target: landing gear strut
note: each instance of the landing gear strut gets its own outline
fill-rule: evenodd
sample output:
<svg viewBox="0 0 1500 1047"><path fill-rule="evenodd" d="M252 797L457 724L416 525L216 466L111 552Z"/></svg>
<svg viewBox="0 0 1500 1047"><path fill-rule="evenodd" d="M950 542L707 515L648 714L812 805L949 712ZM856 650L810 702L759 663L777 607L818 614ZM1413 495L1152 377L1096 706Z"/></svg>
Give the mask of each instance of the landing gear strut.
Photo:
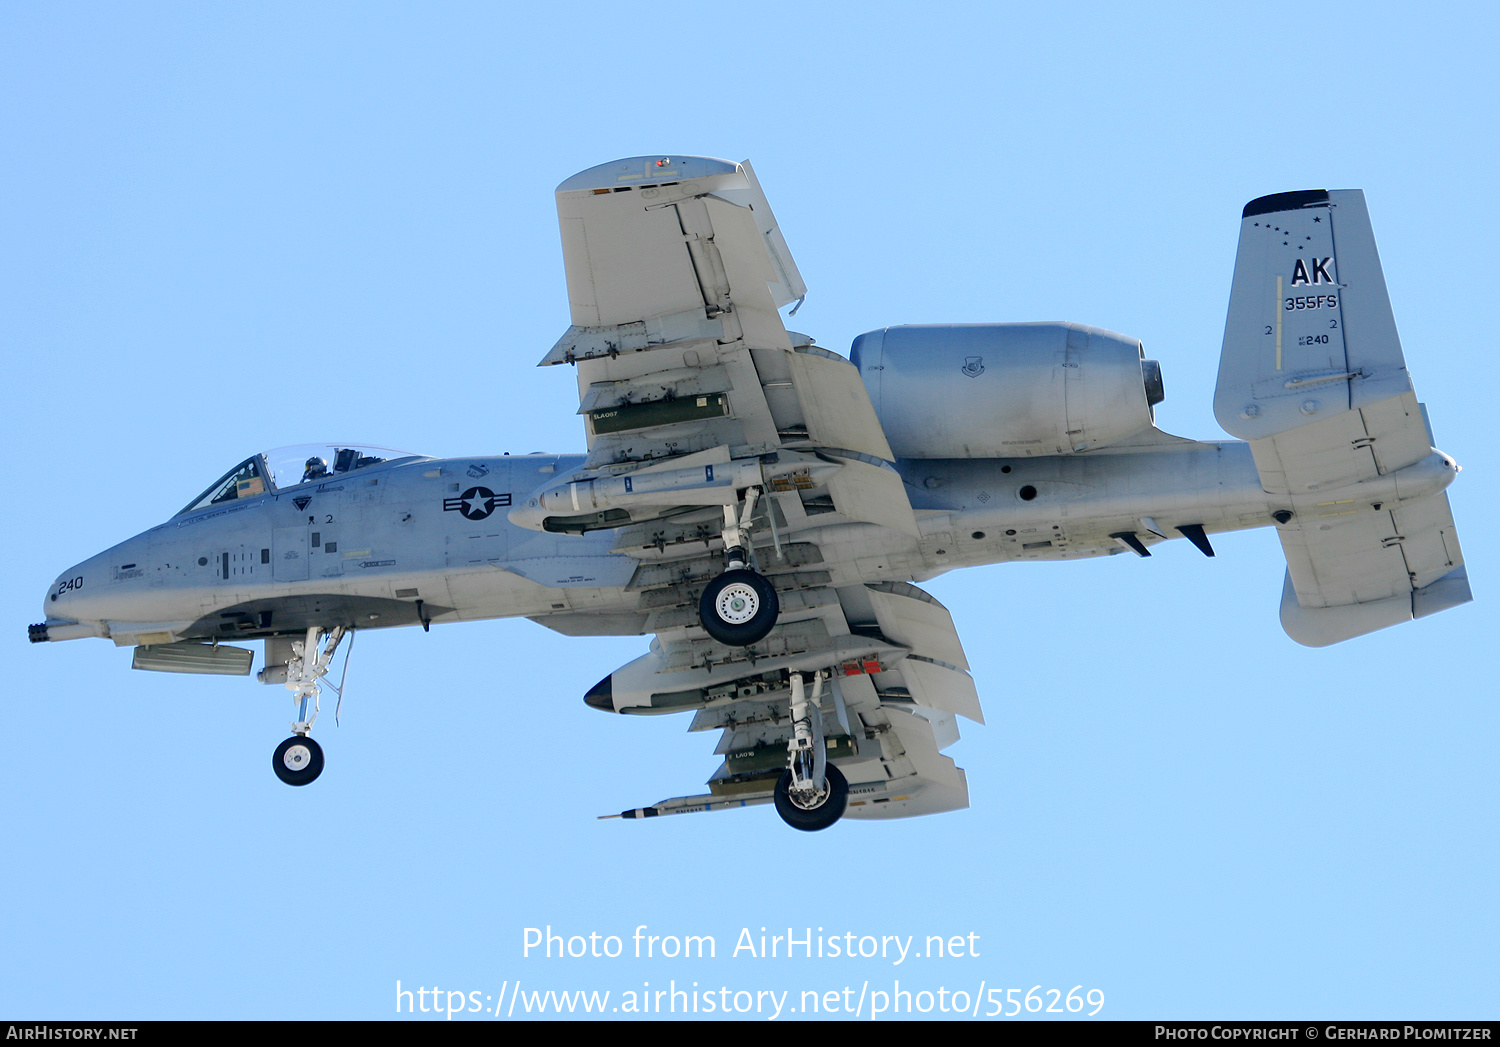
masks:
<svg viewBox="0 0 1500 1047"><path fill-rule="evenodd" d="M817 707L823 684L823 673L815 674L811 698L805 694L802 673L791 673L791 706L794 734L789 741L789 767L782 774L775 787L774 802L777 812L788 825L803 831L818 831L833 825L847 808L848 782L837 767L827 763L821 728L821 714Z"/></svg>
<svg viewBox="0 0 1500 1047"><path fill-rule="evenodd" d="M747 567L748 533L758 490L752 487L747 493L742 511L732 505L724 506L725 523L722 533L726 550L727 570L708 585L700 599L699 613L701 625L716 641L731 646L748 646L765 637L775 625L779 614L779 604L775 590L768 580Z"/></svg>
<svg viewBox="0 0 1500 1047"><path fill-rule="evenodd" d="M293 735L276 747L272 762L277 777L287 785L300 786L309 784L321 774L324 766L324 756L320 745L309 736L318 715L321 682L346 631L341 625L326 634L320 626L308 628L305 640L292 641L292 656L287 665L286 687L299 705L298 720L291 725ZM334 689L342 698L342 687Z"/></svg>

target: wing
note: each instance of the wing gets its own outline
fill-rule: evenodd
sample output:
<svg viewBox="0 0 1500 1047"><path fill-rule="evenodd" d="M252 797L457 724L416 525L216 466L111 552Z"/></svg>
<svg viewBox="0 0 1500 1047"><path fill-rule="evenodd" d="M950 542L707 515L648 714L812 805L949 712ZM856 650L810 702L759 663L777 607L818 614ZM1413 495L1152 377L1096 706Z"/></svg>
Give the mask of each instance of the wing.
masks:
<svg viewBox="0 0 1500 1047"><path fill-rule="evenodd" d="M624 817L641 817L769 803L787 763L791 724L788 673L826 673L829 681L820 705L821 735L828 760L840 768L849 782L848 818L914 817L968 806L966 776L942 751L958 739L957 715L982 722L978 698L950 615L932 596L907 583L879 583L838 589L814 588L804 592L802 619L779 629L756 653L722 646L684 630L662 630L650 653L610 674L585 699L596 708L638 714L693 711L691 730L721 730L716 753L724 758L703 794L677 797L622 812Z"/></svg>
<svg viewBox="0 0 1500 1047"><path fill-rule="evenodd" d="M849 361L787 331L777 310L806 292L750 165L703 158L643 157L595 167L561 184L558 199L573 325L542 362L576 364L590 452L583 469L533 494L510 518L550 530L616 529L615 550L639 561L628 588L638 592L640 613L622 627L657 633L650 653L611 674L586 696L596 708L639 714L692 710L694 730L719 729L721 764L705 794L673 799L625 813L638 816L769 802L790 758L792 674L823 678L814 733L851 786L847 816L893 818L967 806L965 776L941 751L958 737L954 716L980 717L978 699L951 618L930 596L907 584L858 585L847 554L859 542L844 524L876 525L898 534L882 547L917 547L917 520L859 372ZM754 561L777 592L781 614L773 631L749 647L726 646L707 636L696 609L704 584L723 571L722 509L753 488ZM824 563L820 542L842 531L839 563Z"/></svg>
<svg viewBox="0 0 1500 1047"><path fill-rule="evenodd" d="M839 516L919 533L900 478L881 464L894 458L858 373L844 358L812 346L810 338L787 332L777 308L806 296L804 284L750 165L697 157L639 157L594 167L563 182L556 191L573 324L543 360L542 365L576 364L589 450L584 473L614 477L672 468L761 462L782 454L762 483L834 461L808 498L830 498ZM692 494L665 482L674 492L653 502L636 497L625 512L635 521L690 505L724 503L721 493ZM580 521L579 528L621 524L618 516Z"/></svg>
<svg viewBox="0 0 1500 1047"><path fill-rule="evenodd" d="M1288 564L1281 619L1290 637L1309 646L1326 645L1462 603L1471 598L1446 489L1458 467L1434 448L1424 409L1417 401L1407 372L1362 192L1315 190L1259 198L1244 210L1215 401L1215 413L1224 429L1249 442L1264 489L1284 503L1274 514Z"/></svg>

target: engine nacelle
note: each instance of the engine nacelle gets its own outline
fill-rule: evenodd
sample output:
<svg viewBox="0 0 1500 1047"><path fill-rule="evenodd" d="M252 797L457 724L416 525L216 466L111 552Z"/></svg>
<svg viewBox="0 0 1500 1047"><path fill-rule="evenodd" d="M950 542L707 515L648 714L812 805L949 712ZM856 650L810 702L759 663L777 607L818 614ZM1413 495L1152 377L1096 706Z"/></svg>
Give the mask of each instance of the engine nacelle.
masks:
<svg viewBox="0 0 1500 1047"><path fill-rule="evenodd" d="M851 352L895 455L906 458L988 458L1065 455L1118 441L1152 426L1152 406L1163 399L1159 364L1145 359L1139 340L1089 326L1063 323L1022 323L1018 324L914 325L890 327L857 336Z"/></svg>

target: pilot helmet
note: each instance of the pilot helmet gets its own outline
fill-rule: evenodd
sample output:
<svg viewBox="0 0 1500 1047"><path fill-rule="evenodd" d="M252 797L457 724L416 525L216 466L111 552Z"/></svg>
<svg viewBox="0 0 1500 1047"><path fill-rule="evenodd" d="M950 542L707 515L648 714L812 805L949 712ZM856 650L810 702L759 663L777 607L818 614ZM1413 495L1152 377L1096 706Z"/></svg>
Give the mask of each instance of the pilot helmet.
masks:
<svg viewBox="0 0 1500 1047"><path fill-rule="evenodd" d="M311 474L326 473L327 469L327 464L326 460L320 457L315 456L308 459L305 467L307 472Z"/></svg>

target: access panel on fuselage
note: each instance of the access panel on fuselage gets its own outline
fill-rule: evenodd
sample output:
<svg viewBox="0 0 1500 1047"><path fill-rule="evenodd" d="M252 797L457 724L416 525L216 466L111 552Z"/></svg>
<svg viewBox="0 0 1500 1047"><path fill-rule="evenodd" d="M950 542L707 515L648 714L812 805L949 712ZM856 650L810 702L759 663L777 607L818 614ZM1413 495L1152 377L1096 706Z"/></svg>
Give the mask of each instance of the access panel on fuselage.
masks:
<svg viewBox="0 0 1500 1047"><path fill-rule="evenodd" d="M290 582L306 580L309 575L309 526L303 525L291 527L278 527L273 530L271 558L272 562L273 579L278 582Z"/></svg>

